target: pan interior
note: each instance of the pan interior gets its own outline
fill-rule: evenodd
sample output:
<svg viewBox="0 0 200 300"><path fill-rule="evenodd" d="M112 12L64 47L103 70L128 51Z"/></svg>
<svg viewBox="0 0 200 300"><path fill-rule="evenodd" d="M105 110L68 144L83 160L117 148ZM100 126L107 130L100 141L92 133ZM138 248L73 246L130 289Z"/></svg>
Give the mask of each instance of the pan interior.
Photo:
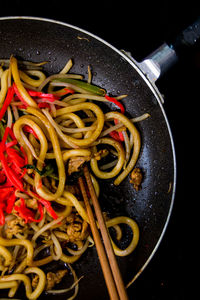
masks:
<svg viewBox="0 0 200 300"><path fill-rule="evenodd" d="M36 61L50 61L44 68L49 75L60 71L70 57L74 62L72 72L84 75L87 79L87 66L91 65L93 76L93 83L106 89L109 94L114 96L127 93L128 97L123 102L128 116L135 117L147 112L152 116L136 125L142 136L142 150L136 166L142 169L144 176L141 190L136 192L127 178L119 187L115 187L112 180L104 181L101 190L100 202L103 210L109 212L111 216L127 215L135 219L140 229L140 241L138 247L130 256L117 259L126 285L147 263L157 247L166 226L172 206L174 190L175 173L173 145L166 118L156 95L138 71L135 66L115 49L94 36L75 27L56 22L31 18L6 18L0 20L0 58L9 58L11 54L23 60ZM80 282L80 290L76 299L94 299L98 292L98 299L107 299L108 297L95 248L93 247L88 250L78 262L74 264L78 277L85 275ZM55 296L43 295L43 297L54 298Z"/></svg>

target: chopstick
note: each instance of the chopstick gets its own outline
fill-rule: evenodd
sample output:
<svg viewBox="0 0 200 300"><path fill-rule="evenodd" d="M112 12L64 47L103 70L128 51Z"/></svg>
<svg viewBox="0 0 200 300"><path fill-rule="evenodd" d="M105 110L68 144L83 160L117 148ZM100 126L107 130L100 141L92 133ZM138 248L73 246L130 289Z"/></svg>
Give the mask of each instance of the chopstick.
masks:
<svg viewBox="0 0 200 300"><path fill-rule="evenodd" d="M88 215L89 220L91 229L96 247L100 262L106 284L108 291L111 300L128 300L127 294L119 268L117 262L110 239L108 232L100 206L92 183L89 171L87 166L84 166L83 171L87 186L89 191L96 216L98 222L104 245L103 244L98 230L93 212L89 202L85 188L84 182L82 177L79 178L79 183Z"/></svg>

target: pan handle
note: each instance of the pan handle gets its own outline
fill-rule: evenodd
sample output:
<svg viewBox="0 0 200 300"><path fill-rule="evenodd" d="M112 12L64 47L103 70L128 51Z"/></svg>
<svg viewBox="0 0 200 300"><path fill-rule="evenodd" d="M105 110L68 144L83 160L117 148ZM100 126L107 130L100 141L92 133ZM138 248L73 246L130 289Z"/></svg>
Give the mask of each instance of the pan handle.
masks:
<svg viewBox="0 0 200 300"><path fill-rule="evenodd" d="M192 47L194 47L200 39L200 17L195 22L184 30L169 44L165 43L163 44L157 49L149 55L141 62L138 63L138 65L148 78L152 82L154 82L170 68L182 57L185 57Z"/></svg>

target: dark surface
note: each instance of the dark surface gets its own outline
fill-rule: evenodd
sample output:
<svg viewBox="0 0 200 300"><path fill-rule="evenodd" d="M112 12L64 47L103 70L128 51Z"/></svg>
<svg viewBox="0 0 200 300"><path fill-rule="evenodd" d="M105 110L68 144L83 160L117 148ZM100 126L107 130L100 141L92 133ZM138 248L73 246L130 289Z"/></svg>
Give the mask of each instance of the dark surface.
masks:
<svg viewBox="0 0 200 300"><path fill-rule="evenodd" d="M171 127L174 138L175 144L178 168L178 176L177 189L173 211L166 233L156 254L146 269L130 289L131 296L129 298L138 300L143 299L172 299L177 300L188 299L185 295L187 285L186 282L186 273L188 257L188 249L186 237L188 234L188 227L184 224L187 217L187 223L191 212L188 202L188 190L192 186L187 187L187 173L193 164L193 161L189 160L188 155L190 150L188 142L189 128L191 121L194 129L195 102L198 98L199 90L198 79L199 75L200 59L199 49L197 44L195 51L190 52L190 59L183 60L163 77L158 83L161 91L165 96L165 108ZM22 5L24 1L13 1L13 6L6 8L2 15L25 15L42 16L57 19L83 28L101 37L119 49L122 48L131 52L136 59L140 60L161 44L163 41L168 40L171 35L175 35L183 28L191 23L197 16L195 7L189 8L183 7L181 14L178 8L171 9L171 5L163 3L161 8L150 6L144 10L143 5L130 9L129 4L124 2L123 5L115 8L106 6L92 7L84 3L75 7L69 3L65 6L62 1L51 2L49 2L45 9L39 6L28 8ZM142 13L139 19L139 13Z"/></svg>

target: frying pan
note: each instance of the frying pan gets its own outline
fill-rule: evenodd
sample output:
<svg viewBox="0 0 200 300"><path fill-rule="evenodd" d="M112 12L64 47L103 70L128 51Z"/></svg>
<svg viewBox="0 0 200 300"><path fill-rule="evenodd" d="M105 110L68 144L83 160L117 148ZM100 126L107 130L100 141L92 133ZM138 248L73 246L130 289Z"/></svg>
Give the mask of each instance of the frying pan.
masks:
<svg viewBox="0 0 200 300"><path fill-rule="evenodd" d="M11 54L21 59L32 61L40 61L49 60L43 69L49 74L58 72L70 57L74 60L73 72L87 76L87 66L91 64L93 72L93 83L104 88L112 95L129 94L124 103L127 115L133 117L147 112L152 116L136 125L141 134L142 142L141 152L136 166L141 168L144 175L141 191L136 192L131 185L128 177L120 186L115 187L112 180L104 181L100 199L102 210L109 212L110 216L126 215L136 220L140 229L140 241L135 251L127 257L117 258L125 284L139 276L151 259L156 251L165 232L173 206L176 183L176 163L174 146L170 127L162 105L163 101L162 97L154 83L158 77L167 67L168 63L173 64L176 59L175 51L164 44L145 60L139 64L131 57L127 53L123 53L95 35L72 25L48 19L29 17L6 17L0 19L0 46L0 58L9 58ZM85 275L80 284L80 289L77 299L109 299L100 267L95 247L88 250L79 261L73 264L78 276ZM127 235L123 242L122 246L128 244L131 235L126 231ZM52 298L43 294L42 298ZM69 285L67 280L64 285Z"/></svg>

